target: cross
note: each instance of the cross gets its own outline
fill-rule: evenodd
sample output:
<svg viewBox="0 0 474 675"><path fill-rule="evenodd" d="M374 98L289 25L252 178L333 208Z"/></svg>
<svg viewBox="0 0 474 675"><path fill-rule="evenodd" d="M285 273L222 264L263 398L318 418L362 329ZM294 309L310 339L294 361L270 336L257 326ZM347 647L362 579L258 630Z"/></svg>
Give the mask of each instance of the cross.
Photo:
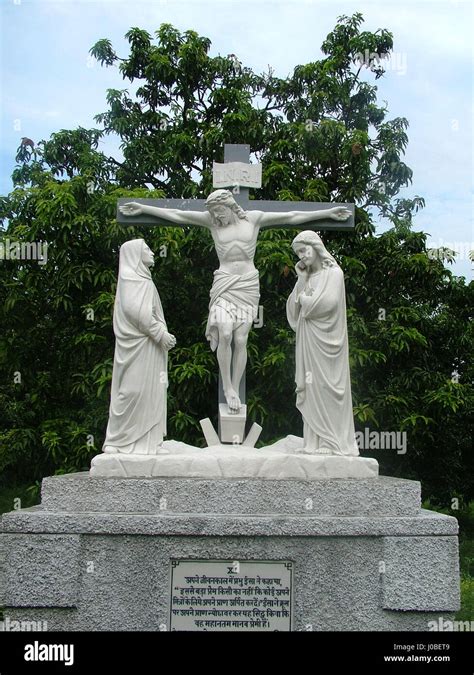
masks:
<svg viewBox="0 0 474 675"><path fill-rule="evenodd" d="M354 229L354 205L345 203L338 203L291 201L249 200L249 186L242 187L238 181L228 183L229 186L234 188L233 196L237 203L246 211L250 207L269 212L309 211L322 210L337 206L343 206L351 210L351 215L347 221L337 222L326 219L318 221L313 227L309 222L303 226L307 229L338 231ZM135 200L140 203L167 208L174 208L182 210L206 211L206 200L197 198L187 199L148 199L144 198ZM130 202L130 198L119 198L117 208L117 221L122 224L130 226L137 225L145 225L154 226L159 225L170 226L170 221L145 215L135 216L125 216L118 210L119 206ZM250 146L243 144L224 144L224 163L230 163L237 162L250 165ZM220 184L213 187L221 187L224 183Z"/></svg>
<svg viewBox="0 0 474 675"><path fill-rule="evenodd" d="M218 188L231 187L234 200L244 211L255 210L266 213L279 214L294 212L315 212L342 206L350 212L350 216L345 220L333 220L329 218L310 220L298 225L279 223L275 225L263 223L262 227L297 227L301 229L330 230L352 230L354 226L354 206L350 204L290 201L250 200L248 189L261 187L261 165L250 163L250 146L242 144L224 144L224 164L213 164L213 186ZM164 209L175 209L185 213L173 222L159 215L150 215L146 213L124 215L119 208L131 203L129 198L118 199L117 218L119 223L131 226L142 225L186 226L192 224L186 222L185 211L207 212L206 199L138 199L133 203L146 207L158 207ZM238 392L242 408L238 414L231 414L230 403L227 412L221 371L219 371L219 438L208 420L200 421L209 445L219 443L219 439L225 443L237 438L239 443L243 442L246 415L245 396L245 370L238 386ZM244 443L246 445L256 442L261 429L255 424Z"/></svg>

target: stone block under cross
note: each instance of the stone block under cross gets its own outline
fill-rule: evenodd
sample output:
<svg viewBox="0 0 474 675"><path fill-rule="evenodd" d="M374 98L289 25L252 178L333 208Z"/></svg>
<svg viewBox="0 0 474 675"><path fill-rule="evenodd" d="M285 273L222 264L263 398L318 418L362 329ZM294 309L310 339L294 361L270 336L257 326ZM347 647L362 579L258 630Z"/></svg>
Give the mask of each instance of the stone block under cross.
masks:
<svg viewBox="0 0 474 675"><path fill-rule="evenodd" d="M131 202L126 198L118 199L117 222L128 225L195 226L207 228L212 235L220 265L214 273L214 281L211 289L206 336L217 355L220 376L219 393L219 437L208 419L200 422L209 445L224 443L254 445L262 428L255 424L244 441L246 414L245 370L247 359L247 340L250 329L258 314L259 302L259 275L253 263L259 230L272 227L299 228L323 230L352 230L354 226L354 204L343 204L291 201L249 200L249 188L261 188L261 166L250 162L250 146L241 144L226 144L224 150L224 164L213 164L213 187L219 187L205 199L141 199Z"/></svg>

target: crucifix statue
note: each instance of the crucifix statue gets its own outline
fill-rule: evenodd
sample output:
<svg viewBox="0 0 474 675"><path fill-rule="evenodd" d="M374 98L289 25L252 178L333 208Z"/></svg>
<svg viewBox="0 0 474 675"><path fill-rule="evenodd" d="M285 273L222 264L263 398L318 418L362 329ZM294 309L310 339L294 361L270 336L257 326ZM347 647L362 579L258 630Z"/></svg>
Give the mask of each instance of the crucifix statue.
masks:
<svg viewBox="0 0 474 675"><path fill-rule="evenodd" d="M225 399L220 404L220 427L224 416L230 425L227 432L221 433L221 441L232 441L232 415L243 419L242 431L236 434L242 444L245 421L245 370L247 359L247 340L250 329L258 314L259 298L259 275L254 265L254 258L259 230L272 227L308 228L332 230L354 228L353 205L283 201L249 201L248 187L260 187L261 165L249 164L250 150L249 145L225 145L225 164L214 164L214 186L219 188L210 194L206 200L198 199L186 200L170 199L156 200L142 199L132 202L120 198L118 208L118 222L132 224L205 227L211 232L220 266L215 272L211 291L206 335L212 349L217 352L222 388L219 396ZM233 187L232 191L222 187Z"/></svg>

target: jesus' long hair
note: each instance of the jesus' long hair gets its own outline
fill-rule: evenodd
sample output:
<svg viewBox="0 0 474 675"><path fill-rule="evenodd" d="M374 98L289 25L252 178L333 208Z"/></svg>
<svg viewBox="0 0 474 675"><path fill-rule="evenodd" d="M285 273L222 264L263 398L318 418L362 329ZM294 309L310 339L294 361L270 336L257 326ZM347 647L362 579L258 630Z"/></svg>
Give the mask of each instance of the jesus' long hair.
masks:
<svg viewBox="0 0 474 675"><path fill-rule="evenodd" d="M223 205L231 209L233 213L235 213L239 219L246 219L246 213L244 209L237 204L232 194L229 190L219 189L211 193L206 200L206 206ZM214 216L210 210L212 219L214 220Z"/></svg>

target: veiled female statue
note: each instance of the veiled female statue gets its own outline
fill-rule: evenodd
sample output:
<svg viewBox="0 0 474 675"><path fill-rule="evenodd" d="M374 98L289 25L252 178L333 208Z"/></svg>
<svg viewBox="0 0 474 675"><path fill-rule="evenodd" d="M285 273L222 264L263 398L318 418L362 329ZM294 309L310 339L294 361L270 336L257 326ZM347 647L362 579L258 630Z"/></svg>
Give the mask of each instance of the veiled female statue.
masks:
<svg viewBox="0 0 474 675"><path fill-rule="evenodd" d="M163 438L166 434L167 400L167 370L168 350L176 344L175 337L168 332L159 295L151 277L150 268L154 263L153 253L142 238L124 242L120 249L119 274L115 301L113 324L116 338L108 425L103 451L107 453L120 453L150 455L166 452L162 447Z"/></svg>
<svg viewBox="0 0 474 675"><path fill-rule="evenodd" d="M314 454L355 456L359 454L355 437L349 368L345 292L343 271L324 246L319 236L314 231L303 231L294 238L292 246L299 259L295 268L298 276L298 280L287 302L287 317L292 328L296 333L296 405L302 415L304 426L304 452Z"/></svg>

